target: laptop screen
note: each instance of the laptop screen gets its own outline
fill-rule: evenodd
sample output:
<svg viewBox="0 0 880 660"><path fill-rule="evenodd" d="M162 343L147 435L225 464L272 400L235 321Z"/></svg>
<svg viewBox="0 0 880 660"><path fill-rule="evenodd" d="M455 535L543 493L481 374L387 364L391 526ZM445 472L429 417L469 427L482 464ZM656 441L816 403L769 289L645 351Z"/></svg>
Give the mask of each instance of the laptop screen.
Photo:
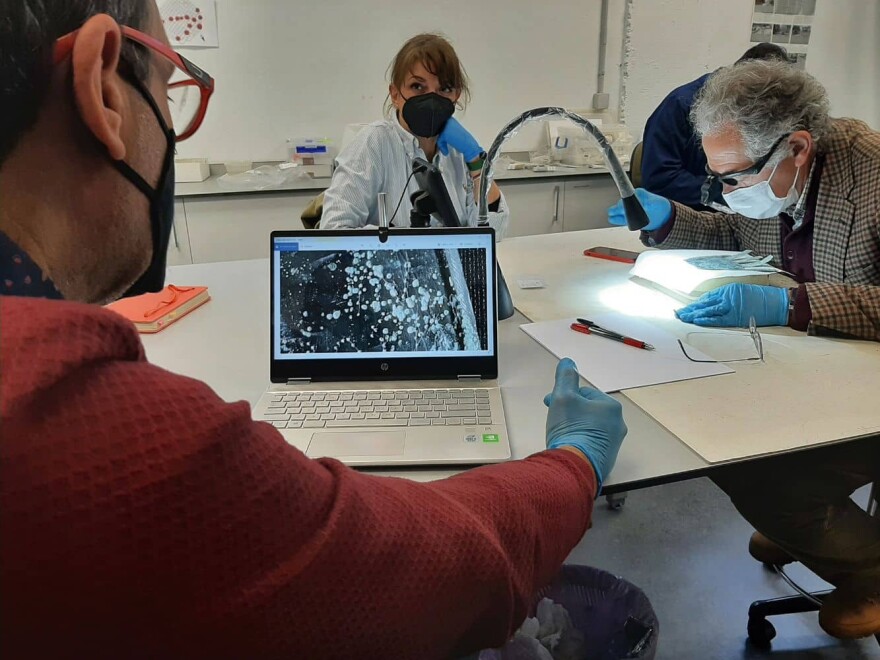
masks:
<svg viewBox="0 0 880 660"><path fill-rule="evenodd" d="M383 244L376 231L312 232L296 236L273 234L273 359L286 361L309 360L390 360L410 358L478 358L495 356L494 234L455 230L418 233L411 231L391 232Z"/></svg>

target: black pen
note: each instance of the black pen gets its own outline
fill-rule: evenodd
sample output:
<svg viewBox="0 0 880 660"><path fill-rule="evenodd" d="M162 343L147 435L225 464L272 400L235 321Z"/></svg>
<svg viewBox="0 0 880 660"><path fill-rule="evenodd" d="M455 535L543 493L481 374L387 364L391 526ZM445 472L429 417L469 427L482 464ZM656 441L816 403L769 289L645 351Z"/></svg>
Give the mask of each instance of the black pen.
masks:
<svg viewBox="0 0 880 660"><path fill-rule="evenodd" d="M587 328L590 332L606 338L611 339L638 348L645 350L655 350L654 346L645 342L621 334L604 328L593 322L582 318L577 318L578 323Z"/></svg>

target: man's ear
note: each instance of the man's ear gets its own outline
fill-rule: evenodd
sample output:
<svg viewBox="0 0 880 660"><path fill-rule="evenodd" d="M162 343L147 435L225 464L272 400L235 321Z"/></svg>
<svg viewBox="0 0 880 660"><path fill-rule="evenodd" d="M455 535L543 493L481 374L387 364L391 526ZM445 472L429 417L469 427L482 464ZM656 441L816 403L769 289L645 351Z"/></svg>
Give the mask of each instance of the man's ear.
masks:
<svg viewBox="0 0 880 660"><path fill-rule="evenodd" d="M803 130L793 132L789 138L789 142L794 154L794 163L796 167L803 167L809 159L812 150L813 142L811 134L807 131Z"/></svg>
<svg viewBox="0 0 880 660"><path fill-rule="evenodd" d="M79 29L72 56L73 91L76 104L84 123L98 141L105 145L111 158L122 161L126 155L126 146L123 137L124 119L129 111L125 84L118 71L122 45L121 27L110 17L102 14L92 17Z"/></svg>

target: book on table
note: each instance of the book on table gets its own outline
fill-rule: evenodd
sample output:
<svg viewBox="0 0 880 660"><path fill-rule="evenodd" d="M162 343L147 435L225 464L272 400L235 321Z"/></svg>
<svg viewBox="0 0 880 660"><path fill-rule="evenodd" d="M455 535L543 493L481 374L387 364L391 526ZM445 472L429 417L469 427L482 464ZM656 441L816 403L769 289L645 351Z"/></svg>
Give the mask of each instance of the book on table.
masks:
<svg viewBox="0 0 880 660"><path fill-rule="evenodd" d="M786 287L797 286L797 282L785 271L770 265L771 257L758 257L748 251L696 250L650 250L640 254L630 272L633 281L662 291L683 302L688 303L717 288L732 283L753 284Z"/></svg>
<svg viewBox="0 0 880 660"><path fill-rule="evenodd" d="M111 304L106 307L131 321L140 333L150 334L159 332L188 314L210 300L210 296L207 287L191 287L168 285L162 291L129 298L124 298Z"/></svg>

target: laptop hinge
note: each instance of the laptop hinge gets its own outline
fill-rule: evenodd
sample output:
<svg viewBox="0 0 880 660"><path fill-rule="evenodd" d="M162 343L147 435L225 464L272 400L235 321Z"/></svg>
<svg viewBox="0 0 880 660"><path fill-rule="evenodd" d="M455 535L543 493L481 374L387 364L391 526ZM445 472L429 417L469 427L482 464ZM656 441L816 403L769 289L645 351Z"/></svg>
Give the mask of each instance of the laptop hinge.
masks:
<svg viewBox="0 0 880 660"><path fill-rule="evenodd" d="M458 381L469 382L481 382L482 380L481 375L458 375Z"/></svg>
<svg viewBox="0 0 880 660"><path fill-rule="evenodd" d="M287 381L287 385L299 385L310 384L312 379L310 378L289 378Z"/></svg>

